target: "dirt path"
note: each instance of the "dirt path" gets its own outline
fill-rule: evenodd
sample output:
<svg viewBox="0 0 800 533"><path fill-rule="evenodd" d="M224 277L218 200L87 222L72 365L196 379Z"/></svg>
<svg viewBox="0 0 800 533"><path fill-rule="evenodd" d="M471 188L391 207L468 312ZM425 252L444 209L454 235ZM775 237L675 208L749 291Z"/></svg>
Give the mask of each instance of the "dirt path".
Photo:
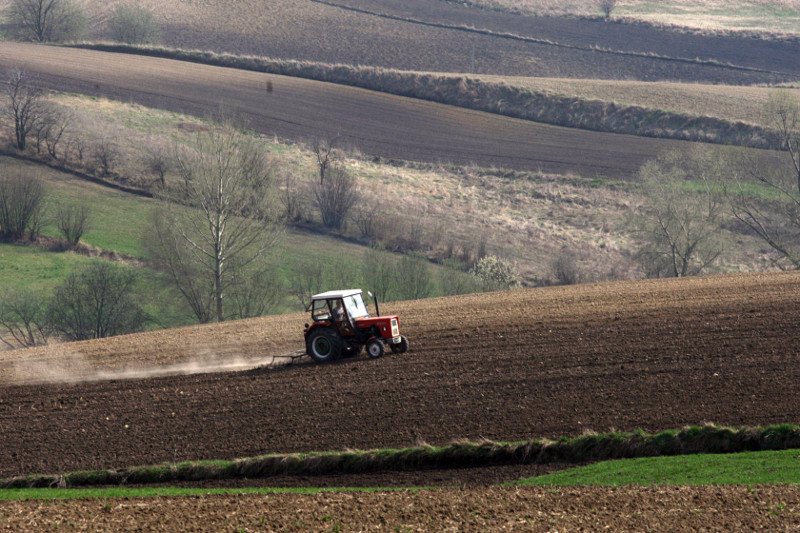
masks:
<svg viewBox="0 0 800 533"><path fill-rule="evenodd" d="M753 487L594 488L576 489L493 488L413 492L341 493L316 495L216 496L123 500L0 503L0 530L74 531L119 530L154 531L174 530L191 531L548 531L602 530L610 528L615 531L688 531L796 530L800 521L800 488L787 486Z"/></svg>
<svg viewBox="0 0 800 533"><path fill-rule="evenodd" d="M401 446L424 440L435 444L461 438L516 439L618 429L660 429L710 421L735 425L800 422L800 337L796 331L800 316L800 274L775 274L595 285L470 296L386 305L385 312L400 312L401 327L411 340L412 352L373 361L363 357L332 365L309 365L279 370L74 384L0 387L0 475L125 466L171 460L238 457L270 452ZM139 357L165 363L185 356L185 351L201 347L209 354L250 357L269 347L300 344L303 316L289 316L139 335L69 346L86 359L127 364ZM57 347L13 354L16 361L57 360Z"/></svg>
<svg viewBox="0 0 800 533"><path fill-rule="evenodd" d="M202 116L213 116L222 108L246 121L254 130L294 140L341 136L350 144L367 154L395 159L472 164L558 173L575 173L587 176L631 177L649 159L668 149L687 145L680 142L556 127L480 112L350 87L313 81L141 56L3 42L0 46L0 68L18 67L37 73L48 87L61 91L83 93L136 102L144 105ZM267 92L267 82L272 82L273 92Z"/></svg>

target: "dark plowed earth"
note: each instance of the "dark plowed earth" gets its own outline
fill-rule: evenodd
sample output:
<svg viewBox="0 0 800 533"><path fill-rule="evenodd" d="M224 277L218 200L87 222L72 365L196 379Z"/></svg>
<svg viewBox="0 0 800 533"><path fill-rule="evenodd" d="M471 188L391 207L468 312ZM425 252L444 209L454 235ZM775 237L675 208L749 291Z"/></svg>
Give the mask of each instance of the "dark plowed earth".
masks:
<svg viewBox="0 0 800 533"><path fill-rule="evenodd" d="M350 144L368 154L390 158L431 162L448 162L591 176L630 177L647 160L670 148L683 147L686 143L555 127L449 106L332 84L163 59L12 43L0 43L0 68L21 67L38 73L50 88L103 96L165 109L205 116L218 113L221 107L247 121L254 130L295 140L341 135ZM272 92L267 91L267 82L274 84Z"/></svg>
<svg viewBox="0 0 800 533"><path fill-rule="evenodd" d="M313 365L266 372L236 373L66 385L10 386L0 387L0 476L99 467L117 467L170 460L237 457L269 452L403 446L420 440L439 444L460 438L516 439L616 429L661 429L709 421L739 425L800 422L799 274L778 274L610 284L478 295L389 305L386 311L400 313L401 325L413 345L410 353L371 361L363 357L332 365ZM131 354L178 350L177 343L156 343L156 333L108 341ZM212 327L175 332L188 345L206 336L208 353L226 347L215 343ZM244 322L242 336L249 339L251 330L269 333L272 321L282 326L283 318ZM102 353L103 342L71 345L71 353ZM300 345L303 317L297 317L296 336Z"/></svg>
<svg viewBox="0 0 800 533"><path fill-rule="evenodd" d="M160 2L152 0L138 2L154 8L164 29L164 45L284 58L418 70L530 76L689 81L732 84L794 81L800 73L800 60L797 53L798 41L770 41L728 36L709 36L682 33L640 24L627 24L575 18L521 16L466 7L457 2L426 0L272 0L268 10L257 0L227 0L223 2L191 2ZM87 0L98 20L107 16L107 1ZM714 60L717 64L677 61L676 58ZM624 52L606 54L593 48ZM511 34L521 37L516 39L498 34ZM732 68L726 64L753 69Z"/></svg>

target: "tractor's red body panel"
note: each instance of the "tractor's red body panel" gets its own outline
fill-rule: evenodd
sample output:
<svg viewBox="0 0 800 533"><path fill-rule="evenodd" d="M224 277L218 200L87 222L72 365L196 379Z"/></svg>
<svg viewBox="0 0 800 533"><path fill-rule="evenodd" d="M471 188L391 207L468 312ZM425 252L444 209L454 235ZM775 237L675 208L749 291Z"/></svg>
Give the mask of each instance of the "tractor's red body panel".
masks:
<svg viewBox="0 0 800 533"><path fill-rule="evenodd" d="M374 336L382 339L389 340L399 336L399 317L395 315L389 316L375 317L356 319L355 322L357 328L362 331L367 331L376 328L378 334ZM304 332L305 338L317 328L326 327L335 327L335 323L325 320L313 322Z"/></svg>

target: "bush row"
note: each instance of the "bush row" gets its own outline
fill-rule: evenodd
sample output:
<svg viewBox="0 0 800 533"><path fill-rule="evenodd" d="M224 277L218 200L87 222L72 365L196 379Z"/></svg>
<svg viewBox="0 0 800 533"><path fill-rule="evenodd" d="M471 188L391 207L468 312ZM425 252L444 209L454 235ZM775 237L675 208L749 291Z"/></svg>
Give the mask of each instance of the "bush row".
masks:
<svg viewBox="0 0 800 533"><path fill-rule="evenodd" d="M625 458L706 453L718 454L752 451L792 449L800 447L800 426L785 424L752 428L733 428L708 425L651 433L642 431L589 434L556 440L536 439L522 442L462 441L443 446L422 445L410 448L297 454L270 455L227 461L197 461L113 470L80 471L62 475L37 475L0 480L0 488L72 487L106 485L145 484L244 478L263 478L282 475L323 475L398 470L414 470L518 464L573 463Z"/></svg>

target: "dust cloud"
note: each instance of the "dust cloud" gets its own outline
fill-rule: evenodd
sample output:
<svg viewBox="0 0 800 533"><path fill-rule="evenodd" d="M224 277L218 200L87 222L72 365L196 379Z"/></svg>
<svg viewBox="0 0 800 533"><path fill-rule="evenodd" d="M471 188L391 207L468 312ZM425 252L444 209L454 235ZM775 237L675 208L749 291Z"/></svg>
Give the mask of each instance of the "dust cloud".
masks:
<svg viewBox="0 0 800 533"><path fill-rule="evenodd" d="M255 357L204 354L179 362L161 365L129 366L118 368L99 368L81 354L70 350L64 350L56 357L41 359L13 361L10 381L17 384L50 384L57 383L70 384L90 382L148 378L228 372L237 372L256 369L269 369L302 363L305 357L303 352Z"/></svg>

